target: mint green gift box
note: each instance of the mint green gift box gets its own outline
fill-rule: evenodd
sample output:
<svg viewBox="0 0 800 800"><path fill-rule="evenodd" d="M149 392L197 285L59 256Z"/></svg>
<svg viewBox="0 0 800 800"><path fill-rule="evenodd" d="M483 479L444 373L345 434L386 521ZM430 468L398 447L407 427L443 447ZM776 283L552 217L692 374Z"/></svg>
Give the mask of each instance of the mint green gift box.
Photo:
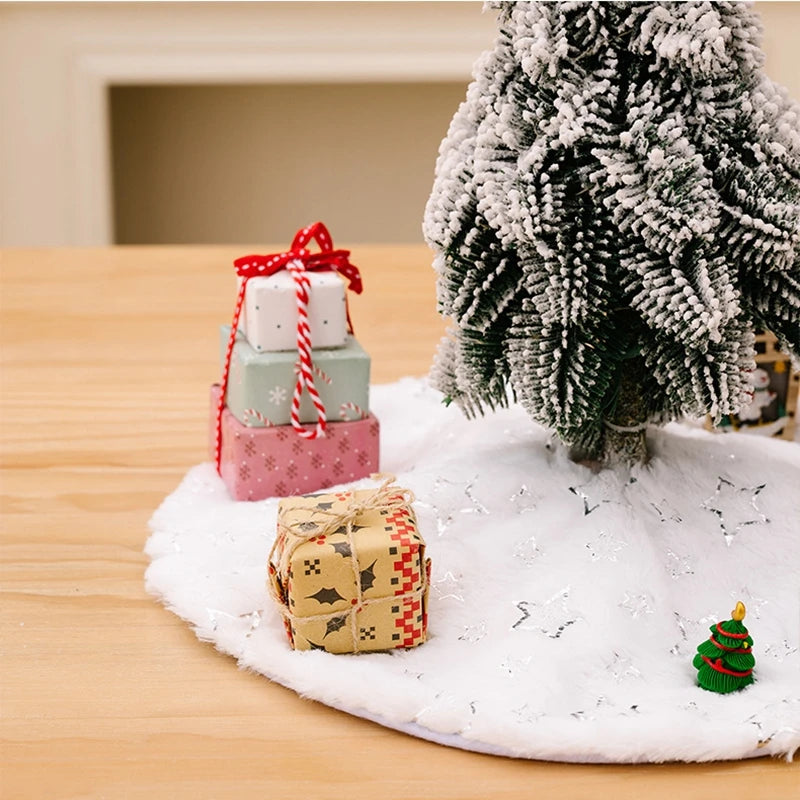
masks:
<svg viewBox="0 0 800 800"><path fill-rule="evenodd" d="M297 377L295 370L298 357L297 351L258 352L250 345L240 330L232 352L226 402L227 407L238 420L249 427L265 427L265 422L252 412L257 412L274 425L290 424L291 401ZM348 334L344 347L313 349L314 384L325 407L327 420L337 421L357 419L359 415L352 405L367 414L369 410L370 357L353 336ZM317 413L307 391L303 391L300 407L300 419L304 424L317 422ZM223 366L231 326L220 326L221 361Z"/></svg>

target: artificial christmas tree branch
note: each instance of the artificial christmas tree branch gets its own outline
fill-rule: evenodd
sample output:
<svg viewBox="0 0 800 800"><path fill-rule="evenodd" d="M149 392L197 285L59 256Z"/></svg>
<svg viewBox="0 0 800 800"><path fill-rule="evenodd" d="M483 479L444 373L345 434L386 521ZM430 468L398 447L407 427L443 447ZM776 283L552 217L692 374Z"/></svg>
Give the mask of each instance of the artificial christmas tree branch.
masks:
<svg viewBox="0 0 800 800"><path fill-rule="evenodd" d="M435 254L440 311L453 319L452 332L438 353L433 377L440 389L470 416L517 399L535 420L555 430L573 450L608 463L646 460L642 426L688 415L722 417L748 402L754 365L753 327L770 327L788 352L800 358L800 114L787 95L764 76L758 16L747 4L720 2L674 3L498 2L499 31L495 46L476 63L474 79L440 149L433 190L426 209L424 232Z"/></svg>

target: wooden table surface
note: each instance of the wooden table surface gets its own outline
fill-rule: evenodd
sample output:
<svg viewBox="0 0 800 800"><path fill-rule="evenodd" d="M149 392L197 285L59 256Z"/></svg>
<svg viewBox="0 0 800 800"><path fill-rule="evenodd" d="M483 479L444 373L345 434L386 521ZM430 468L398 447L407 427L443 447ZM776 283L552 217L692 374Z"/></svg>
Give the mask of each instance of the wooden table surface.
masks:
<svg viewBox="0 0 800 800"><path fill-rule="evenodd" d="M798 766L771 759L700 765L590 766L518 761L449 749L397 733L306 700L258 676L239 671L234 661L197 640L187 626L144 592L144 546L150 514L192 465L205 460L208 385L217 378L217 325L229 321L235 287L230 261L243 253L276 250L262 247L137 247L85 250L15 250L2 253L2 460L1 757L1 798L298 798L523 798L707 798L721 793L749 799L798 797ZM351 301L357 335L372 356L375 383L426 372L443 324L436 314L430 255L424 247L350 246L365 279L366 294Z"/></svg>

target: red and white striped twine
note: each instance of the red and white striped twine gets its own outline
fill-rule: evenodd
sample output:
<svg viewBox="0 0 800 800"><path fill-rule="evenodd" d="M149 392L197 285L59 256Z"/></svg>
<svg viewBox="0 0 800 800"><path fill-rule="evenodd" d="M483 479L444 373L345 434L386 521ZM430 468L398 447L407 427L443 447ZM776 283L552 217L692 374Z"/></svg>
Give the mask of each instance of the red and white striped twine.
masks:
<svg viewBox="0 0 800 800"><path fill-rule="evenodd" d="M290 417L292 426L302 438L313 439L324 437L326 428L326 410L314 384L310 329L308 319L308 307L310 287L310 281L302 261L296 260L289 263L287 267L295 282L298 317L297 328L297 342L299 371L292 398ZM300 402L304 388L308 393L317 412L317 422L313 429L304 428L300 421Z"/></svg>
<svg viewBox="0 0 800 800"><path fill-rule="evenodd" d="M368 413L363 410L360 406L352 402L346 402L341 404L340 409L340 418L345 421L350 421L362 419L366 419L368 417ZM351 418L348 413L348 412L352 411L356 416Z"/></svg>
<svg viewBox="0 0 800 800"><path fill-rule="evenodd" d="M222 416L225 405L232 353L236 340L239 320L244 299L248 278L243 278L240 283L224 360L223 372L221 380L220 393L216 411L215 430L215 464L217 472L220 473L221 467L222 437Z"/></svg>

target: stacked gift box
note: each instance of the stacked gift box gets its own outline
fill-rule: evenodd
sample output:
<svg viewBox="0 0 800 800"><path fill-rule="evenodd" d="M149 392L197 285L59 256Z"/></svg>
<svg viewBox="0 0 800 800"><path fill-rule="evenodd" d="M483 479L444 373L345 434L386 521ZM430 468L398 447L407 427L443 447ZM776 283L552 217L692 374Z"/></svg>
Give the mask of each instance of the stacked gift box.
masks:
<svg viewBox="0 0 800 800"><path fill-rule="evenodd" d="M211 447L220 475L235 500L259 500L267 497L297 495L362 478L378 470L379 422L369 411L370 357L354 337L348 316L345 278L360 292L360 276L346 258L346 251L333 251L325 227L318 224L299 232L290 251L272 256L249 256L235 261L240 279L240 292L232 326L222 326L220 334L223 374L222 385L212 385ZM304 246L313 236L323 249L312 256Z"/></svg>

